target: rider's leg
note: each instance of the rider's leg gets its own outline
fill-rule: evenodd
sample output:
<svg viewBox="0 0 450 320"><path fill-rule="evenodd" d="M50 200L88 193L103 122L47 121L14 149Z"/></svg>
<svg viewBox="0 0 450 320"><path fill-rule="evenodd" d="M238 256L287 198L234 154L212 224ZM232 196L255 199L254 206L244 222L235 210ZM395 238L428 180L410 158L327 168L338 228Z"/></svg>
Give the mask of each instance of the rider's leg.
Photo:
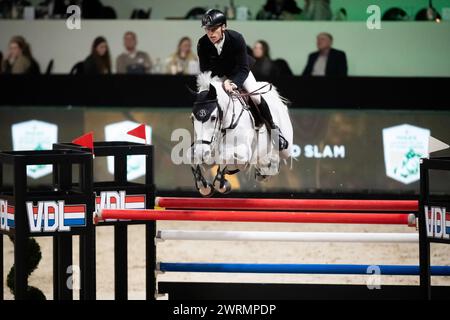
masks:
<svg viewBox="0 0 450 320"><path fill-rule="evenodd" d="M243 84L244 89L248 92L250 93L251 92L258 90L260 86L257 82L252 72L250 71L248 76ZM253 102L257 105L259 105L261 102L261 95L253 95L251 96L250 96Z"/></svg>
<svg viewBox="0 0 450 320"><path fill-rule="evenodd" d="M269 126L271 130L278 130L278 143L280 151L288 148L288 142L283 136L279 127L275 124L270 108L265 100L262 96L257 94L251 96L252 101L257 105L260 113ZM243 85L244 88L248 93L258 90L260 87L253 75L250 71L246 80Z"/></svg>

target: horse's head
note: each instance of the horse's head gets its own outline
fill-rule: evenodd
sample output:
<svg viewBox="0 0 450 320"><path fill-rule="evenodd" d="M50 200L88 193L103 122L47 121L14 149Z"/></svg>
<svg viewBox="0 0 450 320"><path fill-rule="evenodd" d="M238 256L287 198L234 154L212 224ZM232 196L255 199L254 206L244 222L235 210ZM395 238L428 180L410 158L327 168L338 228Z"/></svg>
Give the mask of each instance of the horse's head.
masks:
<svg viewBox="0 0 450 320"><path fill-rule="evenodd" d="M209 89L200 92L196 94L196 99L193 106L191 117L194 128L194 158L197 163L208 163L211 159L212 154L211 145L217 138L220 131L220 127L222 119L222 111L219 105L216 90L214 86L210 84Z"/></svg>

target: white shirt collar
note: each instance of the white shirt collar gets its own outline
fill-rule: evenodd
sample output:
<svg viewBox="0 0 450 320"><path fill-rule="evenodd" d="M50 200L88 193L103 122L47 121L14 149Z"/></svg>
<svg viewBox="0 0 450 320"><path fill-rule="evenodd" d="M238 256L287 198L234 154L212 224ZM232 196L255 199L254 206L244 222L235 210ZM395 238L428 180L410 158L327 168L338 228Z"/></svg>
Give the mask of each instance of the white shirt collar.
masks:
<svg viewBox="0 0 450 320"><path fill-rule="evenodd" d="M222 40L221 40L218 42L213 45L216 47L216 48L219 55L221 54L225 40L225 33L223 33L223 35Z"/></svg>

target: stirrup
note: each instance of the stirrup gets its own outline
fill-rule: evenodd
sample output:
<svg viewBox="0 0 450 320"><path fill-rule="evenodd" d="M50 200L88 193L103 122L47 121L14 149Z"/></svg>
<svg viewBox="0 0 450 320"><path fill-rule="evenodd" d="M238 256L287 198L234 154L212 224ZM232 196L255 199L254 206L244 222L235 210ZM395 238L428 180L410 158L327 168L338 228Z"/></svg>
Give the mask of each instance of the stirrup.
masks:
<svg viewBox="0 0 450 320"><path fill-rule="evenodd" d="M286 149L289 147L289 143L288 142L281 133L281 131L279 127L275 126L276 127L272 128L278 130L278 142L279 151L281 151ZM277 141L274 140L274 137L272 137L272 141L274 145L275 143L276 145Z"/></svg>

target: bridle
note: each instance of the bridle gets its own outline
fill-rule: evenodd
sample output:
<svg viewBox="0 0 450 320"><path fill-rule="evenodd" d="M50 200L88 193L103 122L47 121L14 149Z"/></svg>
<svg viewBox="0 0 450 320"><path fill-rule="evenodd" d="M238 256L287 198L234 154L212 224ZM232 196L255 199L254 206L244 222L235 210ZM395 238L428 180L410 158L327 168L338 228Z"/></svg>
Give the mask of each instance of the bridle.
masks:
<svg viewBox="0 0 450 320"><path fill-rule="evenodd" d="M221 109L217 98L203 101L199 102L194 102L194 106L208 105L214 103L218 111L219 116L215 120L213 133L210 140L196 140L192 143L191 147L197 144L211 145L216 142L218 137L221 132L223 138L226 134L227 130L232 130L237 127L244 112L245 111L249 112L249 105L245 102L244 97L249 97L264 94L270 92L272 89L272 83L267 83L259 88L251 92L242 93L236 90L229 94L229 98L226 110L225 115L223 114L223 110ZM223 121L226 117L230 108L231 102L233 106L233 111L231 121L229 126L223 129ZM240 113L236 117L235 102L237 100L239 100L242 106ZM269 86L269 89L264 92L258 92L261 90Z"/></svg>
<svg viewBox="0 0 450 320"><path fill-rule="evenodd" d="M215 104L215 108L217 108L219 116L215 120L213 133L210 140L196 140L192 143L191 147L196 144L203 144L210 145L214 142L217 135L216 130L217 132L218 125L220 129L223 117L223 112L219 105L217 97L216 99L207 100L199 102L194 102L194 106L200 106L205 105L205 106L213 103Z"/></svg>

